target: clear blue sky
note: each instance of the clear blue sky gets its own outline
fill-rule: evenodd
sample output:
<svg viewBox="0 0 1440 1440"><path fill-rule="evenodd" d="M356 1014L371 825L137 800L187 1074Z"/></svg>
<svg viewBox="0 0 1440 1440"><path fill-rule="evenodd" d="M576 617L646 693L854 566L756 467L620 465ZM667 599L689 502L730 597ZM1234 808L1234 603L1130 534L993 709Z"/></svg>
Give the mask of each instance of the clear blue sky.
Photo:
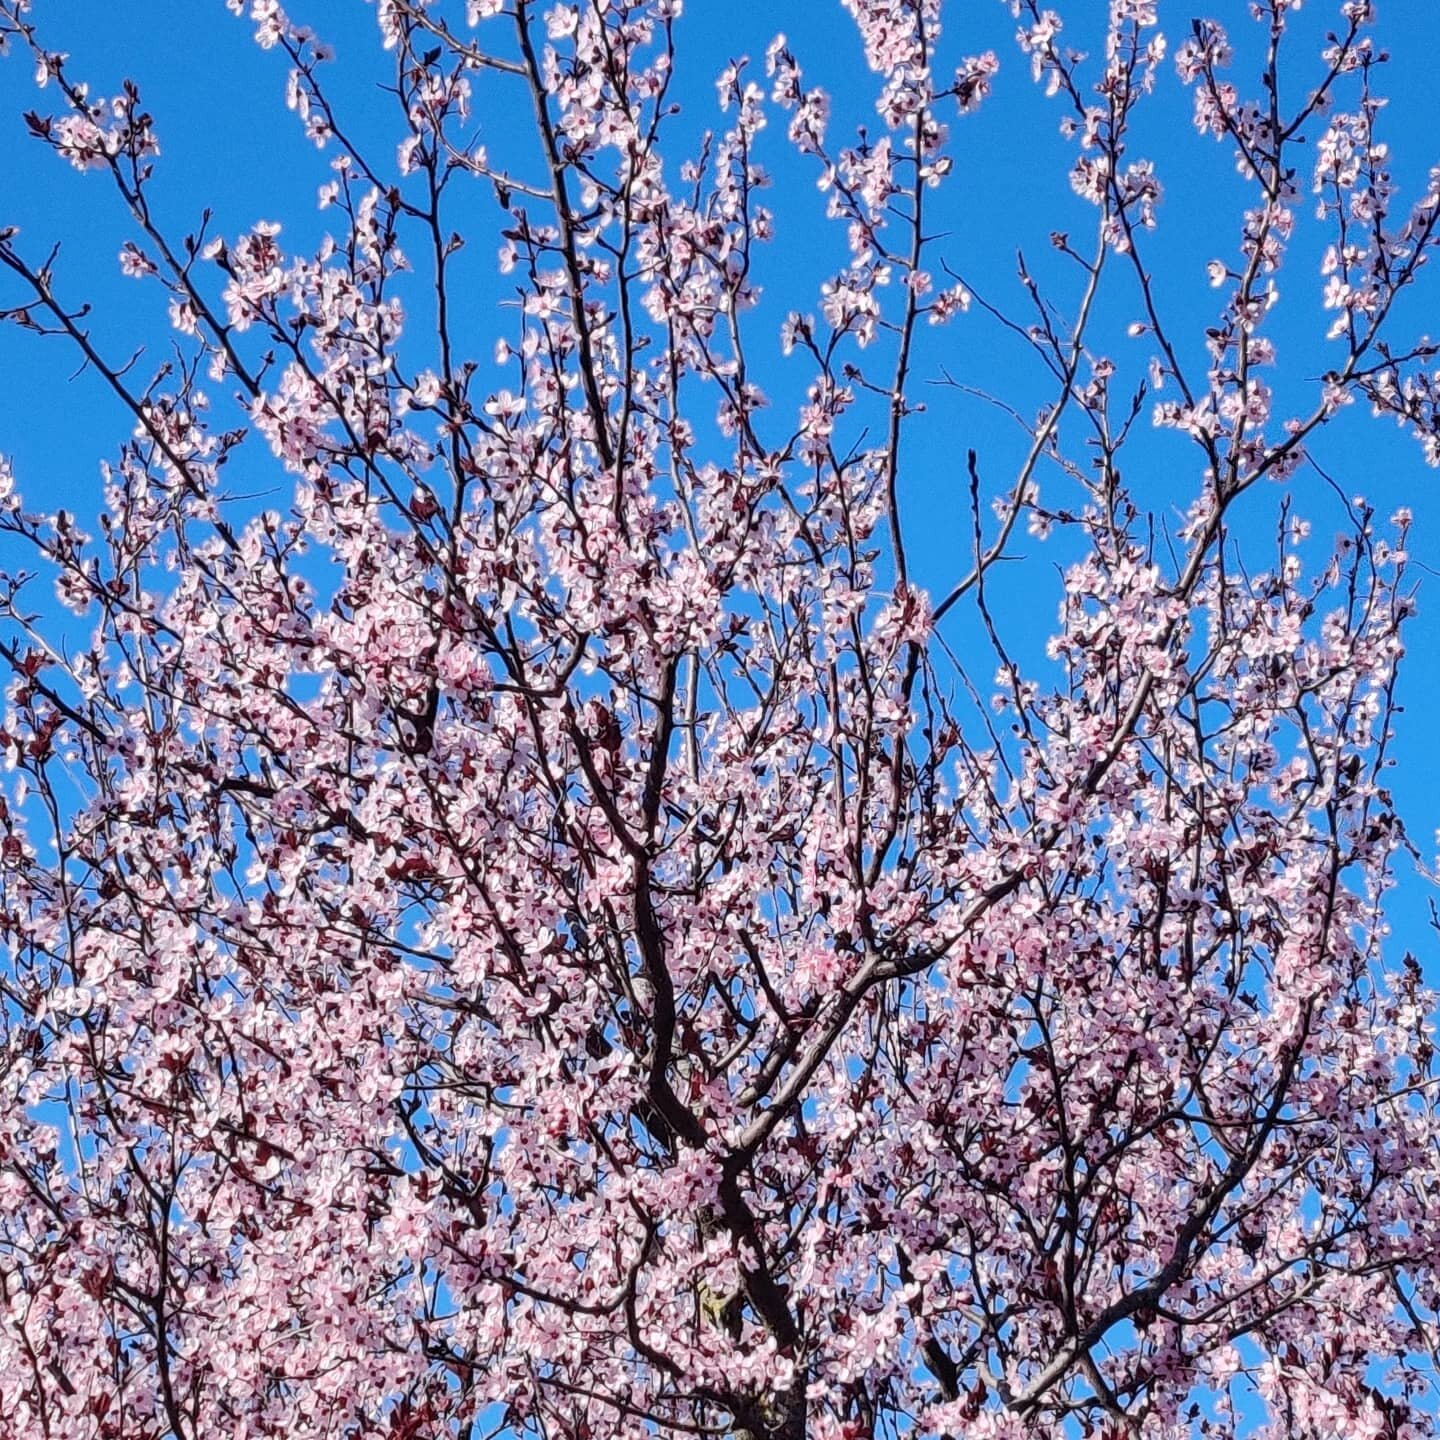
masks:
<svg viewBox="0 0 1440 1440"><path fill-rule="evenodd" d="M307 143L284 104L285 57L260 51L220 0L35 0L34 13L48 44L71 54L71 74L109 95L126 75L138 81L163 145L153 196L163 220L181 234L212 208L212 231L232 238L260 218L284 221L286 244L300 249L320 238L329 220L314 204L329 158ZM977 115L953 119L959 169L934 209L937 251L989 299L1018 312L1015 251L1020 248L1063 307L1077 292L1048 243L1054 229L1088 236L1094 213L1068 189L1069 146L1056 132L1061 110L1032 87L1008 7L995 0L950 3L945 57L994 49L1003 63L995 93ZM0 225L19 225L32 259L63 241L55 280L62 296L93 303L92 334L118 360L145 345L144 365L158 363L169 343L159 290L120 278L115 254L132 229L104 176L78 174L25 135L21 111L54 109L58 96L34 90L29 66L18 56L0 65ZM92 517L99 507L98 461L112 455L130 427L115 401L60 343L0 328L0 453L11 455L26 501ZM1132 147L1155 162L1166 191L1150 252L1161 302L1196 356L1219 301L1205 279L1208 259L1234 256L1243 191L1227 147L1194 134L1188 99L1168 63ZM784 30L808 75L836 96L835 138L853 121L877 125L857 34L836 0L689 0L680 27L680 114L671 130L673 164L718 116L712 79L729 58L749 54L759 72L770 37ZM1019 428L986 403L935 388L910 437L904 491L915 573L937 593L964 567L969 542L962 455L974 446L990 492L1001 492L1024 447ZM816 309L819 281L844 261L843 233L824 222L812 164L789 153L779 116L766 141L780 231L763 258L761 324L778 325L787 308ZM1440 98L1433 75L1440 44L1440 7L1431 0L1381 0L1383 40L1392 52L1386 124L1405 196L1440 159ZM1348 493L1366 495L1383 517L1403 503L1416 513L1416 555L1440 571L1440 497L1415 445L1391 425L1348 414L1315 451ZM1425 578L1403 693L1397 788L1412 837L1428 855L1440 817L1440 784L1433 758L1440 685L1440 575ZM335 91L353 133L388 159L399 134L393 102L376 88L388 70L374 37L374 7L356 0L295 0L288 10L336 46ZM943 368L1032 412L1044 395L1034 361L992 322L975 312L944 329L923 331L917 373L936 377ZM1281 279L1279 390L1300 395L1326 364L1319 297L1319 232L1302 236ZM461 291L469 352L488 365L496 336L512 329L497 310L495 210L477 198ZM1197 452L1182 439L1145 430L1124 474L1142 502L1162 514L1186 504L1198 486ZM998 612L1016 649L1037 653L1055 615L1046 557L996 578ZM481 136L494 152L518 142L527 111L509 79L483 76L476 81ZM1124 333L1138 312L1121 287L1100 319L1094 343L1121 364L1120 384L1142 375L1150 350ZM1409 879L1393 908L1399 943L1416 947L1434 977L1440 964L1425 923L1429 887ZM1162 26L1177 44L1195 7L1209 9L1242 41L1252 33L1246 0L1163 1ZM230 482L268 504L284 505L289 479L255 446ZM1320 33L1334 22L1337 0L1309 0L1295 23L1313 75ZM778 405L792 404L809 378L801 365L767 362L758 377ZM1323 533L1337 516L1318 476L1307 470L1289 488ZM1079 47L1098 50L1102 0L1070 0L1071 31ZM1405 316L1404 330L1440 329L1440 272ZM1250 495L1242 523L1267 536L1281 492L1273 487ZM1242 49L1234 79L1253 93L1259 69L1254 50Z"/></svg>

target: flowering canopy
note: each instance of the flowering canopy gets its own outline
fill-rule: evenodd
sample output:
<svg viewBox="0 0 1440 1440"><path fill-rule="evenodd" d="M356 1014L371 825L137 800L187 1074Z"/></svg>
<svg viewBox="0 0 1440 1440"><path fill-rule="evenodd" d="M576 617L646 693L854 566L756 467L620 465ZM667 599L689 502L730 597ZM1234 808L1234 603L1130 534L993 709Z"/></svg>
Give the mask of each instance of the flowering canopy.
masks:
<svg viewBox="0 0 1440 1440"><path fill-rule="evenodd" d="M1407 592L1404 515L1387 529L1362 508L1320 563L1301 564L1302 523L1283 510L1273 553L1233 532L1269 479L1297 478L1317 432L1358 397L1440 453L1430 343L1403 333L1401 298L1436 245L1440 177L1403 213L1388 169L1370 4L1345 0L1318 66L1292 40L1296 0L1259 0L1242 42L1266 57L1250 91L1219 23L1195 21L1172 54L1201 130L1232 149L1248 194L1198 367L1168 321L1146 257L1164 175L1131 149L1132 116L1172 76L1154 0L1112 0L1084 56L1054 11L1012 0L1020 48L1074 144L1073 189L1093 206L1093 244L1054 237L1078 287L1053 301L1022 264L1028 319L1002 319L1042 361L1049 385L992 517L971 449L953 573L933 595L915 582L901 503L920 334L948 321L961 377L977 302L925 213L965 159L952 139L998 81L996 53L944 58L940 0L847 0L875 86L869 131L849 144L787 41L720 76L723 127L687 157L670 149L681 0L375 0L404 135L393 159L360 147L325 82L326 46L269 0L229 1L290 64L288 104L327 156L330 239L302 254L268 221L237 235L169 236L149 206L159 142L135 85L101 100L45 42L43 4L0 0L0 32L55 110L27 117L36 139L111 185L132 222L121 269L165 294L177 357L154 376L100 350L65 269L11 229L0 234L6 318L74 345L134 421L106 476L99 530L27 507L0 468L6 562L0 654L10 669L1 821L0 1422L17 1437L744 1436L1417 1436L1435 1433L1440 1171L1428 997L1416 963L1381 965L1382 899L1405 840L1383 777ZM759 310L758 248L777 226L764 198L767 123L812 167L849 254L778 336L808 386L796 415L765 399L775 328ZM1331 349L1293 415L1274 400L1276 274L1304 225L1322 233ZM987 582L1025 527L1064 552L1059 622L1047 659L1012 657ZM515 315L477 321L456 295L458 195L492 198ZM1118 466L1140 415L1179 433L1195 477L1174 525ZM1133 297L1151 376L1133 402L1088 331L1113 286ZM260 513L226 489L236 465L283 467L290 494ZM531 118L476 145L484 100ZM52 582L78 622L47 615L36 586ZM957 655L941 626L965 615L975 646ZM509 388L481 380L497 341ZM993 705L970 675L999 664Z"/></svg>

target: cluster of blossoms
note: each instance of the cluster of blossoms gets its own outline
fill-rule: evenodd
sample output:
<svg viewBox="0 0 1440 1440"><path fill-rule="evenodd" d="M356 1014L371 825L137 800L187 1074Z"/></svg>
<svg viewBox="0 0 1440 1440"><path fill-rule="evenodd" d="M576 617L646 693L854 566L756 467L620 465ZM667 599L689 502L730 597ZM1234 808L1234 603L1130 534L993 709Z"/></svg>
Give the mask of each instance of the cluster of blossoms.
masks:
<svg viewBox="0 0 1440 1440"><path fill-rule="evenodd" d="M1436 456L1440 385L1394 316L1434 242L1435 190L1399 225L1372 81L1371 6L1349 0L1307 99L1334 355L1303 413L1276 420L1275 276L1293 242L1302 126L1279 103L1292 0L1255 5L1273 61L1254 101L1222 78L1236 44L1205 20L1174 53L1201 132L1231 143L1251 197L1211 278L1221 309L1190 364L1150 279L1162 180L1128 140L1168 55L1154 0L1121 0L1069 22L1100 42L1069 49L1060 14L1007 0L1021 49L1074 145L1071 184L1094 208L1091 259L1054 237L1080 288L1060 304L1021 263L1034 321L1009 322L1054 383L1028 411L1023 459L988 517L973 449L954 572L925 590L902 513L927 328L978 308L935 223L965 128L999 76L994 52L948 56L939 0L851 0L881 124L850 143L786 39L719 75L719 126L678 166L667 149L683 32L681 0L381 0L364 10L395 66L396 146L375 157L337 120L322 43L271 0L230 0L289 67L288 106L332 166L319 199L334 234L306 253L274 222L172 244L146 201L155 141L133 86L115 106L92 102L22 0L0 0L0 42L29 57L65 113L30 126L61 158L108 174L130 224L120 269L161 295L178 360L151 385L100 352L53 269L0 231L4 317L78 345L130 414L95 529L26 507L0 461L0 663L6 675L0 763L0 1431L55 1440L480 1436L889 1440L893 1437L1406 1440L1434 1434L1440 1229L1433 1002L1417 963L1388 964L1384 902L1407 844L1385 772L1409 596L1406 514L1385 525L1361 505L1318 563L1287 512L1270 562L1237 520L1356 397L1400 418ZM817 175L843 260L782 323L764 307L767 155L788 142ZM1030 664L1007 649L991 588L1021 519L1065 541L1055 637ZM1089 327L1110 287L1140 302L1161 434L1148 436ZM498 264L517 303L477 335L456 274L479 188L499 207ZM1194 462L1180 525L1119 471L1145 442ZM511 152L473 130L492 104L512 114ZM282 473L257 511L238 465ZM46 619L35 586L50 582L76 619Z"/></svg>

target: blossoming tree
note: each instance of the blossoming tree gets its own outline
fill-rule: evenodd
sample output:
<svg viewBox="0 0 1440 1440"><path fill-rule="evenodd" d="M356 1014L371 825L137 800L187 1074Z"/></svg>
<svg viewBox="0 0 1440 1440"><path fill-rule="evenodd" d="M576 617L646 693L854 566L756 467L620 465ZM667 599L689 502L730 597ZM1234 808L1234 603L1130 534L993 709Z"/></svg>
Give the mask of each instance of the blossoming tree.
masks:
<svg viewBox="0 0 1440 1440"><path fill-rule="evenodd" d="M487 1436L1405 1437L1435 1433L1440 1137L1420 966L1382 950L1382 900L1406 843L1384 777L1408 592L1404 533L1355 508L1332 550L1303 562L1289 505L1330 504L1306 457L1351 400L1396 417L1437 457L1436 380L1404 299L1439 239L1440 178L1402 211L1389 170L1369 0L1335 2L1322 52L1296 41L1298 0L1257 0L1236 30L1185 19L1168 56L1154 0L1071 6L1083 43L1034 0L1010 0L1041 126L1063 121L1093 234L1053 238L1068 292L1021 266L1016 314L977 300L933 219L965 154L952 141L997 81L997 54L948 54L970 23L931 0L848 0L879 112L857 141L803 75L799 40L720 77L721 127L690 149L673 128L687 31L679 0L380 0L332 23L380 32L402 144L378 156L354 139L320 40L268 0L230 1L289 67L289 103L323 153L330 239L301 254L268 222L239 235L168 234L151 207L159 145L136 86L100 99L46 41L46 4L0 0L5 49L44 86L32 136L112 190L130 228L120 266L169 305L170 362L106 354L51 236L0 233L5 318L73 348L134 426L107 467L98 523L35 506L45 480L0 471L8 783L0 809L0 1430L24 1440ZM952 572L921 585L903 501L931 482L912 436L936 338L952 385L971 384L982 320L1033 352L1047 388L1014 398L1024 457L1003 477L961 442ZM1163 175L1131 143L1152 92L1184 83L1199 131L1233 152L1246 195L1201 337L1171 320L1149 261ZM781 326L761 306L767 155L811 168L847 258ZM1277 352L1275 275L1303 234L1327 247L1312 302L1335 321L1320 359ZM1037 589L1062 560L1049 654L1012 649L998 563L1028 545ZM499 244L515 308L481 317L456 293L459 250ZM1119 296L1149 375L1135 394L1091 334ZM1120 475L1155 420L1185 492ZM286 476L282 505L260 512L229 479L240 465ZM800 407L765 400L779 366L807 377ZM498 340L509 388L483 381Z"/></svg>

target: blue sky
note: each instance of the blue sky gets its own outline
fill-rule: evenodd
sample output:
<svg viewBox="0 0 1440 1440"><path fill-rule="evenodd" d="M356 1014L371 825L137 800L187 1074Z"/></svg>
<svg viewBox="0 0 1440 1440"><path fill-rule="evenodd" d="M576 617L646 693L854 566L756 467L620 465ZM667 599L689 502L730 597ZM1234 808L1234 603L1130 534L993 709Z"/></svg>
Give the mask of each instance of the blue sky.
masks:
<svg viewBox="0 0 1440 1440"><path fill-rule="evenodd" d="M155 118L162 148L152 197L164 224L182 235L213 209L212 232L233 238L259 219L282 220L286 244L300 250L318 241L331 219L314 204L329 165L284 107L285 57L260 51L220 0L36 0L33 13L47 45L69 52L71 73L105 95L133 76ZM1066 173L1074 150L1057 132L1062 110L1036 90L1013 40L1015 22L999 0L950 3L942 58L995 49L1002 65L995 92L975 116L950 118L958 169L934 205L935 251L988 300L1018 314L1023 296L1014 273L1019 250L1062 309L1075 301L1078 277L1048 241L1060 229L1087 250L1094 212L1070 192ZM988 492L1003 491L1027 439L1012 420L983 399L922 383L946 371L1031 413L1046 396L1036 361L995 323L975 310L945 328L923 331L916 366L927 411L912 422L903 490L914 574L937 595L966 567L970 542L963 454L975 447ZM105 176L77 173L26 136L21 112L55 107L55 91L35 92L28 65L18 55L0 66L0 225L17 225L32 259L63 241L55 273L60 294L94 305L88 323L99 346L117 362L144 345L143 367L160 362L168 343L161 292L120 277L115 255L132 230ZM1159 299L1195 360L1219 305L1205 263L1234 255L1245 192L1228 147L1197 135L1190 123L1190 98L1166 63L1158 92L1142 110L1131 153L1153 159L1166 191L1149 251ZM13 457L18 483L31 506L65 506L88 520L99 508L99 467L130 429L116 402L61 344L0 327L0 452ZM807 74L835 96L834 137L858 122L879 129L858 36L850 19L832 0L689 0L680 28L679 116L671 123L669 157L677 165L705 127L720 124L713 79L728 60L747 54L761 76L767 43L783 30ZM760 262L764 298L751 335L776 331L787 309L817 309L819 282L846 261L842 229L825 223L814 164L788 150L778 113L761 157L773 174L778 233ZM1381 0L1381 40L1390 50L1386 123L1405 202L1440 157L1440 95L1433 80L1440 50L1440 8L1430 0ZM1365 494L1382 517L1404 504L1416 513L1415 555L1440 572L1440 501L1415 444L1392 425L1349 412L1314 451L1347 494ZM1429 855L1440 818L1440 782L1430 757L1440 696L1440 574L1423 577L1420 619L1412 626L1398 749L1397 792L1414 841ZM289 10L337 48L333 91L356 138L388 159L400 134L393 102L376 88L389 72L375 39L373 7L358 0L296 0ZM1308 226L1280 279L1278 392L1304 396L1327 364L1319 291L1320 228ZM499 212L480 194L464 210L472 240L460 261L462 320L470 353L488 367L497 336L514 331L494 268ZM1054 620L1061 552L1022 538L1013 549L1033 558L996 574L993 602L1008 639L1021 654L1038 655ZM1198 487L1197 452L1184 439L1143 428L1124 474L1140 501L1163 518L1184 508ZM1132 388L1150 359L1146 341L1125 335L1139 311L1132 291L1116 286L1092 336ZM511 79L483 76L476 81L480 136L493 152L524 145L525 106ZM1409 878L1392 907L1400 939L1440 975L1426 923L1429 886ZM258 445L233 470L231 484L254 504L284 506L290 481ZM1317 71L1320 34L1334 23L1338 0L1310 0L1296 19L1294 94ZM1207 8L1242 42L1234 80L1253 93L1259 70L1247 0L1215 0ZM1340 515L1321 477L1306 469L1288 487L1323 538ZM795 404L810 377L802 361L781 362L776 354L757 376L780 411ZM1399 315L1399 334L1440 327L1440 274ZM1081 49L1099 50L1101 0L1071 0L1068 32ZM1268 540L1282 491L1271 485L1249 495L1239 524ZM1192 6L1163 0L1160 19L1174 46L1187 30ZM415 366L430 363L417 313ZM963 648L973 637L959 619L948 637ZM1062 501L1064 482L1050 475L1046 494ZM985 682L993 665L982 657L975 674Z"/></svg>

